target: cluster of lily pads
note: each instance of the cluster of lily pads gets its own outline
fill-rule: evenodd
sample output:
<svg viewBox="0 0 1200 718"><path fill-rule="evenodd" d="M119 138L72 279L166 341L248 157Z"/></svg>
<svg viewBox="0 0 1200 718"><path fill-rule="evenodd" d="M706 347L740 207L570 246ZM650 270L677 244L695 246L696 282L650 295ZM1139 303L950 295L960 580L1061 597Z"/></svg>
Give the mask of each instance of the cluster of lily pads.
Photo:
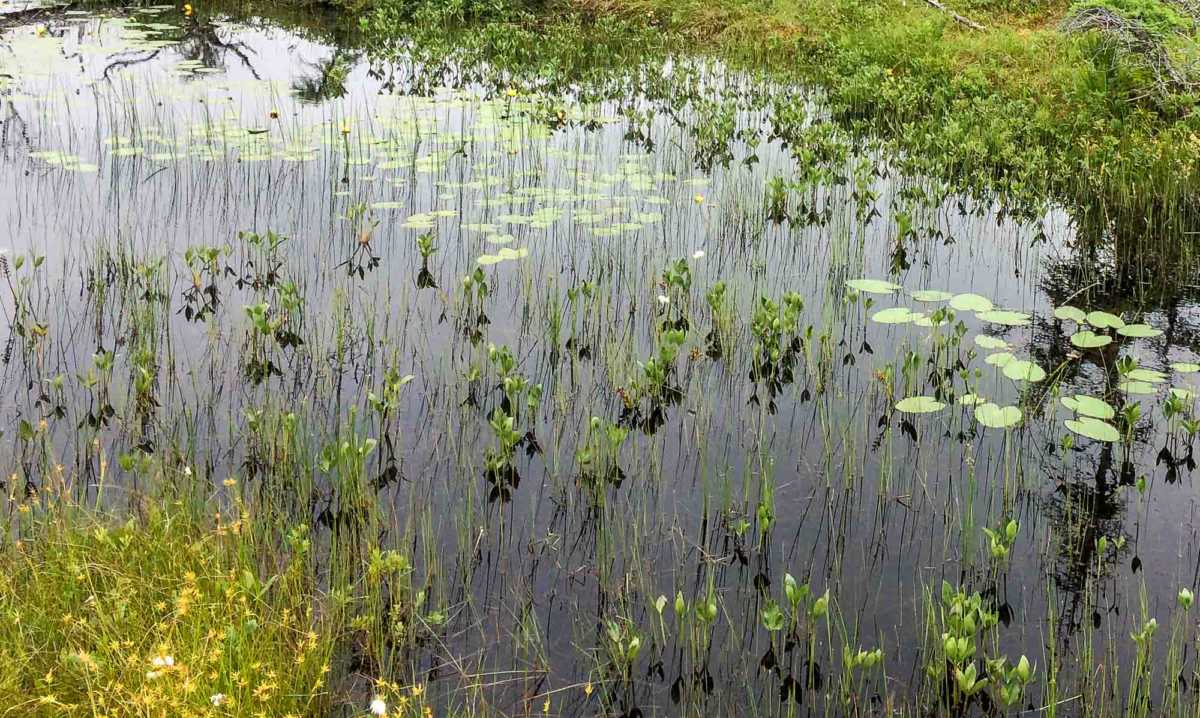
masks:
<svg viewBox="0 0 1200 718"><path fill-rule="evenodd" d="M1057 321L1072 322L1078 327L1070 337L1071 345L1080 350L1098 350L1120 339L1144 339L1160 336L1163 331L1144 323L1127 323L1121 316L1100 310L1086 311L1070 305L1063 305L1052 310ZM1082 393L1060 398L1061 405L1074 414L1062 423L1070 432L1101 442L1116 442L1122 440L1122 432L1109 421L1117 416L1119 410L1103 399ZM973 293L954 294L938 290L923 289L909 292L910 299L922 303L942 303L960 313L971 313L982 322L1007 326L1025 326L1031 323L1031 315L1018 311L996 308L989 298ZM1008 341L980 332L972 339L976 347L989 352L984 358L985 363L996 368L1006 377L1016 383L1035 384L1047 379L1047 371L1031 360L1019 358L1011 352ZM1119 377L1118 390L1125 395L1153 395L1169 378L1164 372L1139 366L1132 356L1117 359L1114 367ZM973 392L958 396L958 404L974 407L974 418L985 428L1006 428L1016 426L1025 416L1018 405L999 405ZM910 324L930 328L955 322L955 315L939 311L915 311L907 307L879 309L869 316L872 321L883 324ZM903 414L930 414L946 409L947 403L934 396L916 395L902 398L893 407ZM875 279L854 279L846 282L847 287L855 292L871 295L893 295L904 290L902 286L891 281ZM1177 362L1170 366L1178 373L1200 372L1200 364ZM1172 387L1171 394L1179 401L1190 401L1194 395L1190 388ZM867 299L868 309L874 301Z"/></svg>

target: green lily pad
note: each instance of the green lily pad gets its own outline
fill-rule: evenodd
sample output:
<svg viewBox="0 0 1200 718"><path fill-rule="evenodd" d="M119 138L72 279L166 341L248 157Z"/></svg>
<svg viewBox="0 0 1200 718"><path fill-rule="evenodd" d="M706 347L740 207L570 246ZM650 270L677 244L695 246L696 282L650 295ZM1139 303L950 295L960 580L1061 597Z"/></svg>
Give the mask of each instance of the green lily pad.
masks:
<svg viewBox="0 0 1200 718"><path fill-rule="evenodd" d="M901 289L900 285L885 280L867 279L855 279L846 282L847 286L860 292L872 294L891 294Z"/></svg>
<svg viewBox="0 0 1200 718"><path fill-rule="evenodd" d="M981 334L974 337L975 344L984 349L1008 349L1009 346L1007 342L999 338Z"/></svg>
<svg viewBox="0 0 1200 718"><path fill-rule="evenodd" d="M1086 314L1081 310L1075 307L1069 305L1065 305L1061 307L1055 308L1053 314L1057 319L1073 321L1080 324L1086 322Z"/></svg>
<svg viewBox="0 0 1200 718"><path fill-rule="evenodd" d="M918 290L911 292L911 296L915 301L922 302L941 302L951 299L953 295L947 292L936 290Z"/></svg>
<svg viewBox="0 0 1200 718"><path fill-rule="evenodd" d="M990 300L980 295L971 293L965 293L956 295L950 299L950 306L954 309L960 311L983 312L987 312L992 310L994 306Z"/></svg>
<svg viewBox="0 0 1200 718"><path fill-rule="evenodd" d="M1177 362L1170 365L1173 370L1180 373L1193 373L1200 372L1200 364L1183 362Z"/></svg>
<svg viewBox="0 0 1200 718"><path fill-rule="evenodd" d="M1067 428L1075 433L1097 441L1111 443L1120 440L1120 432L1109 423L1093 417L1083 417L1076 420L1068 420L1064 422Z"/></svg>
<svg viewBox="0 0 1200 718"><path fill-rule="evenodd" d="M1145 324L1128 324L1117 329L1117 333L1123 336L1133 338L1146 338L1159 336L1164 332Z"/></svg>
<svg viewBox="0 0 1200 718"><path fill-rule="evenodd" d="M990 428L1007 428L1019 423L1023 415L1020 409L1015 406L1009 406L1001 407L992 402L988 402L976 407L974 414L979 423Z"/></svg>
<svg viewBox="0 0 1200 718"><path fill-rule="evenodd" d="M1133 381L1151 383L1164 383L1167 379L1166 375L1158 371L1149 369L1139 368L1131 371L1125 376L1126 380Z"/></svg>
<svg viewBox="0 0 1200 718"><path fill-rule="evenodd" d="M911 322L914 318L913 312L907 308L903 307L896 307L878 311L870 317L872 321L884 324L898 324Z"/></svg>
<svg viewBox="0 0 1200 718"><path fill-rule="evenodd" d="M1016 381L1039 382L1046 378L1046 373L1041 367L1034 363L1026 360L1020 360L1014 359L1004 364L1002 368L1004 375Z"/></svg>
<svg viewBox="0 0 1200 718"><path fill-rule="evenodd" d="M1089 330L1085 330L1074 333L1070 338L1071 343L1075 346L1081 348L1097 348L1105 346L1109 344L1114 340L1109 336L1095 333Z"/></svg>
<svg viewBox="0 0 1200 718"><path fill-rule="evenodd" d="M1096 328L1118 328L1126 325L1119 316L1107 312L1099 311L1091 311L1086 316L1087 323Z"/></svg>
<svg viewBox="0 0 1200 718"><path fill-rule="evenodd" d="M1024 313L1006 310L994 310L988 311L978 312L976 316L982 321L1009 326L1027 326L1030 322L1030 316Z"/></svg>
<svg viewBox="0 0 1200 718"><path fill-rule="evenodd" d="M1005 364L1015 360L1015 356L1008 352L998 352L988 355L985 359L985 363L994 366L1002 368Z"/></svg>
<svg viewBox="0 0 1200 718"><path fill-rule="evenodd" d="M1156 393L1156 389L1154 385L1146 382L1125 380L1121 382L1118 387L1123 393L1134 395L1148 395Z"/></svg>
<svg viewBox="0 0 1200 718"><path fill-rule="evenodd" d="M1112 419L1115 415L1115 409L1105 401L1091 396L1078 394L1071 397L1063 397L1059 400L1064 406L1080 415L1101 419Z"/></svg>
<svg viewBox="0 0 1200 718"><path fill-rule="evenodd" d="M946 405L932 397L926 396L914 396L903 399L896 404L895 408L903 413L916 414L932 413L943 409Z"/></svg>
<svg viewBox="0 0 1200 718"><path fill-rule="evenodd" d="M1195 394L1193 390L1184 388L1173 387L1169 390L1171 394L1183 400L1190 400L1194 398Z"/></svg>
<svg viewBox="0 0 1200 718"><path fill-rule="evenodd" d="M972 406L986 403L986 399L973 393L969 393L961 396L958 400L959 404Z"/></svg>

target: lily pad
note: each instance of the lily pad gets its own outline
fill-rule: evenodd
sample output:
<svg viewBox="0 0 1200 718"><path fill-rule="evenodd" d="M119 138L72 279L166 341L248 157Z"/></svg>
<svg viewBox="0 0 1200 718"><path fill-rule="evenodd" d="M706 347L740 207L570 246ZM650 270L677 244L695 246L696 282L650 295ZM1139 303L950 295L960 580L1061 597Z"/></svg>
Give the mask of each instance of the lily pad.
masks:
<svg viewBox="0 0 1200 718"><path fill-rule="evenodd" d="M1164 332L1145 324L1128 324L1117 329L1117 333L1123 336L1133 338L1146 338L1159 336Z"/></svg>
<svg viewBox="0 0 1200 718"><path fill-rule="evenodd" d="M994 310L988 311L978 312L976 316L982 321L1009 326L1027 326L1030 322L1030 316L1024 313L1006 310Z"/></svg>
<svg viewBox="0 0 1200 718"><path fill-rule="evenodd" d="M847 286L860 292L872 294L891 294L901 289L900 285L885 280L867 279L855 279L846 282Z"/></svg>
<svg viewBox="0 0 1200 718"><path fill-rule="evenodd" d="M1046 378L1046 373L1041 367L1034 363L1026 360L1020 360L1014 359L1004 364L1002 368L1004 375L1016 381L1039 382Z"/></svg>
<svg viewBox="0 0 1200 718"><path fill-rule="evenodd" d="M1099 311L1091 311L1086 316L1087 323L1096 328L1117 328L1125 326L1124 321L1118 316L1107 312Z"/></svg>
<svg viewBox="0 0 1200 718"><path fill-rule="evenodd" d="M896 404L895 408L903 413L916 414L932 413L943 409L946 405L932 397L926 396L914 396L903 399Z"/></svg>
<svg viewBox="0 0 1200 718"><path fill-rule="evenodd" d="M1055 308L1053 314L1057 319L1073 321L1080 324L1086 322L1086 314L1081 310L1075 307L1068 305Z"/></svg>
<svg viewBox="0 0 1200 718"><path fill-rule="evenodd" d="M986 399L973 393L967 393L958 398L958 402L963 405L968 405L972 406L986 403Z"/></svg>
<svg viewBox="0 0 1200 718"><path fill-rule="evenodd" d="M1077 394L1072 397L1063 397L1059 400L1065 406L1079 415L1101 419L1112 419L1115 415L1115 409L1106 402L1100 399L1086 395Z"/></svg>
<svg viewBox="0 0 1200 718"><path fill-rule="evenodd" d="M1200 372L1200 364L1183 362L1177 362L1170 365L1173 370L1180 373L1193 373Z"/></svg>
<svg viewBox="0 0 1200 718"><path fill-rule="evenodd" d="M1008 352L998 352L988 355L985 359L985 363L993 366L1002 367L1008 363L1015 360L1015 356Z"/></svg>
<svg viewBox="0 0 1200 718"><path fill-rule="evenodd" d="M981 334L974 337L975 344L984 349L1008 349L1009 346L1007 342L999 338Z"/></svg>
<svg viewBox="0 0 1200 718"><path fill-rule="evenodd" d="M879 311L871 316L871 320L879 323L888 324L898 324L911 322L914 318L914 314L908 308L902 307L896 307Z"/></svg>
<svg viewBox="0 0 1200 718"><path fill-rule="evenodd" d="M1118 387L1123 393L1134 395L1148 395L1156 393L1156 389L1154 385L1146 382L1125 380L1121 382Z"/></svg>
<svg viewBox="0 0 1200 718"><path fill-rule="evenodd" d="M987 312L992 310L994 306L990 300L980 295L971 293L965 293L956 295L950 299L950 306L954 309L960 311L983 312Z"/></svg>
<svg viewBox="0 0 1200 718"><path fill-rule="evenodd" d="M1001 407L992 402L988 402L976 407L974 414L979 423L990 428L1007 428L1019 423L1023 415L1020 409L1015 406L1009 406Z"/></svg>
<svg viewBox="0 0 1200 718"><path fill-rule="evenodd" d="M1085 330L1074 333L1070 338L1071 343L1075 346L1081 348L1097 348L1105 346L1109 344L1114 340L1109 336L1095 333L1089 330Z"/></svg>
<svg viewBox="0 0 1200 718"><path fill-rule="evenodd" d="M1151 383L1162 383L1166 381L1167 377L1161 372L1151 369L1140 368L1130 371L1126 376L1126 380L1133 381Z"/></svg>
<svg viewBox="0 0 1200 718"><path fill-rule="evenodd" d="M1097 441L1108 443L1117 442L1120 438L1120 432L1109 423L1093 417L1083 417L1076 420L1068 420L1064 422L1067 428L1075 433Z"/></svg>
<svg viewBox="0 0 1200 718"><path fill-rule="evenodd" d="M951 299L953 295L950 293L938 290L918 290L911 292L911 296L915 301L922 302L941 302Z"/></svg>

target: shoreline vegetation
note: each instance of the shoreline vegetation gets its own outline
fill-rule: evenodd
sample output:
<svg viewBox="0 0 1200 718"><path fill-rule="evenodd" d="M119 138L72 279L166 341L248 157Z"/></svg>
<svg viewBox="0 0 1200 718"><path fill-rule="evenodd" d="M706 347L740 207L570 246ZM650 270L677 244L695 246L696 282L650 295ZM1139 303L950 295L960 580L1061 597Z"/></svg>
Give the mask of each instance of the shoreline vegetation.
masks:
<svg viewBox="0 0 1200 718"><path fill-rule="evenodd" d="M912 177L938 177L929 207L956 190L995 201L1004 216L1034 219L1061 202L1106 286L1088 296L1090 313L1067 304L1092 286L1063 293L1039 337L1075 326L1040 363L1008 353L1034 318L973 293L905 289L887 279L836 281L813 329L803 296L784 287L715 282L699 268L741 237L733 230L659 268L631 258L632 299L607 297L606 268L579 261L579 283L527 297L558 264L498 275L530 253L513 235L488 230L495 252L467 258L470 274L442 271L465 246L440 245L433 212L410 225L421 270L413 284L441 315L406 314L404 328L377 327L339 291L321 296L322 280L390 284L371 245L378 223L366 199L345 209L326 252L353 246L352 259L299 273L287 237L247 230L225 247L195 247L149 260L117 242L97 248L77 274L95 299L96 331L79 366L45 351L72 311L36 251L0 255L13 377L25 371L32 410L3 436L15 449L0 525L0 716L482 715L637 714L635 684L652 674L700 711L714 683L706 665L718 634L779 682L778 715L811 713L822 699L829 714L1072 714L1077 699L1096 715L1195 714L1200 696L1175 684L1199 677L1187 648L1198 643L1191 588L1181 587L1174 604L1147 607L1143 579L1138 633L1112 628L1096 656L1087 629L1078 688L1058 685L1074 656L1020 654L1000 640L1012 615L994 591L1019 540L1027 549L1050 530L1017 521L1027 481L1049 481L1039 466L1023 467L1016 431L1067 406L1075 418L1044 433L1066 462L1102 444L1102 470L1129 466L1129 494L1147 492L1129 449L1155 410L1177 456L1192 462L1192 390L1173 387L1163 410L1128 399L1169 386L1167 374L1136 364L1131 347L1164 331L1141 322L1143 295L1185 291L1162 274L1191 272L1200 217L1196 22L1183 5L1149 0L708 0L571 0L530 5L511 0L346 0L330 19L304 4L198 3L186 13L268 16L294 32L336 38L338 51L297 93L325 100L359 59L382 62L404 46L432 83L456 57L489 62L485 129L513 143L545 139L508 118L569 117L536 93L550 87L583 94L607 75L636 74L639 61L697 48L773 87L818 87L819 111L792 92L686 96L713 136L692 137L707 163L732 162L728 146L745 138L721 102L746 102L770 115L770 137L830 174L848 163L843 137L870 138ZM954 501L945 533L963 532L961 585L922 574L922 592L896 601L917 618L923 661L910 676L889 675L882 636L841 607L826 579L745 573L753 607L730 618L709 549L768 564L777 509L767 434L776 399L833 403L852 382L834 373L863 361L864 389L849 400L884 414L847 420L821 414L827 498L850 493L861 467L835 465L832 455L878 434L891 472L891 442L960 438L973 498L976 436L985 426L1002 451L1003 501L987 508L988 528ZM520 585L523 564L483 567L512 582L514 635L484 635L492 607L472 603L481 543L509 530L503 511L527 458L563 452L565 467L543 468L572 518L517 548L521 556L554 556L559 541L597 541L593 566L574 567L605 613L578 618L594 664L578 683L554 686L533 584ZM652 586L642 555L658 493L636 506L606 503L641 461L664 450L658 425L690 410L700 437L723 381L759 430L742 486L726 475L704 476L701 538L670 588ZM446 442L445 484L473 486L459 508L436 516L429 496L405 487L405 502L383 508L379 491L424 477L401 476L395 447L428 440L409 435L404 397L421 385L445 405L424 430L467 433ZM246 396L229 400L228 446L202 447L183 429L217 417L199 390L189 406L173 375L184 320ZM1102 569L1126 547L1096 532L1090 494L1067 520L1089 617ZM859 321L879 303L911 295L930 315L895 306L871 313L875 324L928 328L920 341L878 361ZM510 665L430 663L449 630L518 649ZM820 179L800 189L773 177L748 214L783 228ZM876 209L871 160L846 185L855 223ZM1057 396L1085 359L1105 368L1094 396ZM929 487L881 482L877 505L912 510ZM484 338L526 301L518 351ZM396 140L346 124L337 126L333 149ZM1003 408L968 389L986 375L1021 395ZM413 334L452 324L450 347L405 345ZM521 679L521 705L491 706L489 688ZM683 209L722 208L699 181L683 195ZM1022 617L1060 631L1054 588L1047 579L1049 615ZM235 470L203 463L219 449L244 460ZM713 384L695 383L699 367L725 367ZM559 220L507 214L515 228ZM981 595L966 578L972 569L993 585ZM667 652L690 672L664 676ZM438 676L463 685L434 697ZM1200 374L1200 364L1174 362L1176 373ZM638 92L653 97L655 80L640 77ZM738 619L746 635L714 633ZM986 326L968 343L965 319ZM627 140L651 144L633 122ZM598 414L572 424L577 407ZM440 543L454 529L455 552ZM437 356L416 367L418 350Z"/></svg>
<svg viewBox="0 0 1200 718"><path fill-rule="evenodd" d="M818 88L829 117L858 136L880 137L927 175L948 179L957 190L1010 202L1016 213L1036 217L1049 197L1065 206L1078 228L1080 242L1100 248L1112 263L1113 284L1128 292L1168 267L1191 266L1194 255L1191 238L1200 219L1200 115L1196 111L1200 75L1196 9L1181 0L959 0L931 3L926 0L794 0L771 2L744 0L575 0L516 6L504 0L425 1L379 0L372 4L350 4L371 42L422 34L422 28L450 25L473 26L481 57L503 57L515 46L514 33L577 39L599 25L603 37L628 36L640 51L696 49L784 83L804 83ZM524 66L557 72L571 63L532 63L522 54ZM549 57L567 43L542 43ZM624 56L607 46L601 55ZM581 67L595 55L575 59Z"/></svg>

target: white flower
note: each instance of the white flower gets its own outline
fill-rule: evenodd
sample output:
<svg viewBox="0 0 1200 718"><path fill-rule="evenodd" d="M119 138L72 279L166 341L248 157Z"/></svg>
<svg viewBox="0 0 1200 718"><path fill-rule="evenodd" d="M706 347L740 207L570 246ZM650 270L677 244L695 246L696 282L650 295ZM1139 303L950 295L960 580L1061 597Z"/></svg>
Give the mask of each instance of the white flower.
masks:
<svg viewBox="0 0 1200 718"><path fill-rule="evenodd" d="M210 701L213 706L218 707L222 705L226 702L226 698L225 694L221 693L217 693L210 696Z"/></svg>
<svg viewBox="0 0 1200 718"><path fill-rule="evenodd" d="M658 302L662 305L665 306L670 303L670 299L665 295L660 294L657 298Z"/></svg>
<svg viewBox="0 0 1200 718"><path fill-rule="evenodd" d="M169 655L156 656L152 661L152 665L159 668L166 667L173 667L175 662L173 656Z"/></svg>
<svg viewBox="0 0 1200 718"><path fill-rule="evenodd" d="M379 716L384 716L387 711L387 705L381 696L375 696L372 700L369 707L372 714Z"/></svg>
<svg viewBox="0 0 1200 718"><path fill-rule="evenodd" d="M704 258L705 254L704 250L697 249L692 255L692 259L699 259Z"/></svg>

